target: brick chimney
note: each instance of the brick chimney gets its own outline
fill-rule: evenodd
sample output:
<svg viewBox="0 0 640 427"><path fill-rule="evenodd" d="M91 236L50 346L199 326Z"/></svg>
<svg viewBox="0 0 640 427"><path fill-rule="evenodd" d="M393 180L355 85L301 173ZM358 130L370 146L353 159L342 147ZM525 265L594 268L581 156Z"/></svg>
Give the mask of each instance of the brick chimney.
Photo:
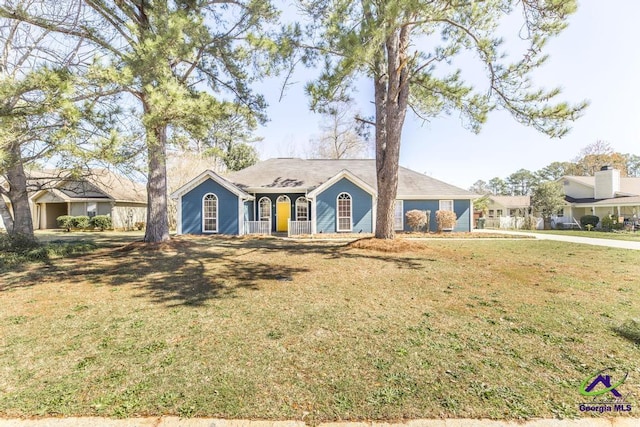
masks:
<svg viewBox="0 0 640 427"><path fill-rule="evenodd" d="M595 172L595 180L594 199L606 199L615 197L616 193L620 191L620 171L610 166L603 166L600 171Z"/></svg>

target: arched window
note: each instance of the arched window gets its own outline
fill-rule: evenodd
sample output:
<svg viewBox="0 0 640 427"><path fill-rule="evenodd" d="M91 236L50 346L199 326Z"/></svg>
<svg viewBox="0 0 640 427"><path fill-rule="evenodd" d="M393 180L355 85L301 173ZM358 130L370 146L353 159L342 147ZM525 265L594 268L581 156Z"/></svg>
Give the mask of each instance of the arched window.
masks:
<svg viewBox="0 0 640 427"><path fill-rule="evenodd" d="M206 233L214 233L218 232L218 199L216 195L212 193L208 193L203 197L202 208L202 231Z"/></svg>
<svg viewBox="0 0 640 427"><path fill-rule="evenodd" d="M270 221L271 219L271 202L269 198L268 197L264 197L259 200L259 221Z"/></svg>
<svg viewBox="0 0 640 427"><path fill-rule="evenodd" d="M299 197L296 201L296 221L307 221L309 220L308 209L308 200L304 197Z"/></svg>
<svg viewBox="0 0 640 427"><path fill-rule="evenodd" d="M337 198L337 232L352 231L352 199L349 193L340 193Z"/></svg>

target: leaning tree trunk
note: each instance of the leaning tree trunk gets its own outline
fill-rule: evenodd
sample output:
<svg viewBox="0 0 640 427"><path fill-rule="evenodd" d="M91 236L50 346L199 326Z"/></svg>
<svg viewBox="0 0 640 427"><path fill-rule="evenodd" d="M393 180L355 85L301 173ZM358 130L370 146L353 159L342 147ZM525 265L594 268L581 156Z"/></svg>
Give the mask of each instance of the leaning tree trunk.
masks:
<svg viewBox="0 0 640 427"><path fill-rule="evenodd" d="M148 202L147 213L147 221L144 241L149 243L166 241L170 239L169 232L167 194L166 144L166 126L160 125L147 130L148 170L147 197Z"/></svg>
<svg viewBox="0 0 640 427"><path fill-rule="evenodd" d="M394 204L397 192L400 146L402 130L408 103L409 88L408 81L408 71L406 67L407 52L409 37L409 26L394 31L387 39L385 45L386 62L387 66L385 72L379 72L374 82L376 113L376 157L377 189L378 195L377 204L375 237L382 239L391 239L395 238L394 227Z"/></svg>
<svg viewBox="0 0 640 427"><path fill-rule="evenodd" d="M31 239L35 239L27 186L27 181L21 156L19 144L12 144L9 151L9 166L6 172L6 176L9 188L6 193L11 203L13 214L13 218L7 223L6 218L3 217L7 231L10 235L21 235ZM4 212L8 211L5 207Z"/></svg>

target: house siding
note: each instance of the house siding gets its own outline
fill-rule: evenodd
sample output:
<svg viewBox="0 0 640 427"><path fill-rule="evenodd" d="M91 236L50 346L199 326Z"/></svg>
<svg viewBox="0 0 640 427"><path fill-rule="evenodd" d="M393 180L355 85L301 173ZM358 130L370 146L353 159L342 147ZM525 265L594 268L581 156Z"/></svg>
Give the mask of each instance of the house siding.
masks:
<svg viewBox="0 0 640 427"><path fill-rule="evenodd" d="M457 222L454 231L459 232L470 232L470 220L471 204L470 200L454 200L454 210L457 216Z"/></svg>
<svg viewBox="0 0 640 427"><path fill-rule="evenodd" d="M260 193L254 194L255 198L255 204L252 208L252 213L257 219L257 206L259 206L259 201L264 197L270 198L271 204L271 215L272 231L276 231L277 222L276 213L276 202L278 197L282 195L286 195L290 199L291 205L290 211L292 212L290 216L291 220L295 220L295 202L298 197L306 197L305 193L266 193L268 194Z"/></svg>
<svg viewBox="0 0 640 427"><path fill-rule="evenodd" d="M436 211L439 210L439 200L403 200L403 215L405 215L404 227L404 231L411 231L411 229L406 222L406 212L413 210L430 211L429 226L429 231L437 231ZM470 231L470 211L471 204L470 200L464 200L454 199L454 211L457 216L457 222L454 231L459 232L466 232Z"/></svg>
<svg viewBox="0 0 640 427"><path fill-rule="evenodd" d="M594 188L583 184L572 181L568 179L564 179L562 183L565 195L578 199L585 198L594 198Z"/></svg>
<svg viewBox="0 0 640 427"><path fill-rule="evenodd" d="M238 196L225 188L210 178L205 181L181 197L182 220L182 234L210 234L202 232L202 200L204 196L209 193L215 194L218 199L218 234L225 234L236 235L239 233L238 212Z"/></svg>
<svg viewBox="0 0 640 427"><path fill-rule="evenodd" d="M96 215L111 215L112 211L112 206L111 202L70 202L71 208L70 216L84 216L88 215L87 209L89 204L96 204Z"/></svg>
<svg viewBox="0 0 640 427"><path fill-rule="evenodd" d="M135 223L140 222L146 222L147 216L147 210L145 205L137 203L118 203L113 207L112 214L112 226L116 229L126 229L135 226ZM132 217L128 217L131 213Z"/></svg>
<svg viewBox="0 0 640 427"><path fill-rule="evenodd" d="M112 206L111 202L99 202L97 205L97 215L111 215L112 210Z"/></svg>
<svg viewBox="0 0 640 427"><path fill-rule="evenodd" d="M344 191L352 196L352 232L356 233L360 232L367 233L371 233L373 229L372 206L373 200L371 195L346 178L343 178L316 196L317 233L337 233L336 214L336 206L337 196Z"/></svg>
<svg viewBox="0 0 640 427"><path fill-rule="evenodd" d="M86 216L87 214L86 207L86 203L84 202L74 202L70 203L70 210L69 215L74 216Z"/></svg>

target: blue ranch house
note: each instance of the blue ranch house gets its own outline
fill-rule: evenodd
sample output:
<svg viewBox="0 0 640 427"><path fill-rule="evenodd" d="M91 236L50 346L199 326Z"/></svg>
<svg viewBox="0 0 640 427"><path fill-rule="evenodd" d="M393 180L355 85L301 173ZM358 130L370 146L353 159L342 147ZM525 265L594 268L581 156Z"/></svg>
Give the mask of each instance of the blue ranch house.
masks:
<svg viewBox="0 0 640 427"><path fill-rule="evenodd" d="M229 235L285 233L289 235L327 233L375 233L376 185L376 171L375 160L309 160L293 158L278 158L265 161L222 177L208 169L174 192L171 197L177 200L177 234L225 234ZM400 166L399 171L397 198L395 205L395 226L398 231L408 231L409 227L405 224L405 212L416 209L431 212L430 224L433 231L436 227L435 214L436 210L453 210L458 219L455 231L471 231L473 218L473 200L478 195Z"/></svg>

